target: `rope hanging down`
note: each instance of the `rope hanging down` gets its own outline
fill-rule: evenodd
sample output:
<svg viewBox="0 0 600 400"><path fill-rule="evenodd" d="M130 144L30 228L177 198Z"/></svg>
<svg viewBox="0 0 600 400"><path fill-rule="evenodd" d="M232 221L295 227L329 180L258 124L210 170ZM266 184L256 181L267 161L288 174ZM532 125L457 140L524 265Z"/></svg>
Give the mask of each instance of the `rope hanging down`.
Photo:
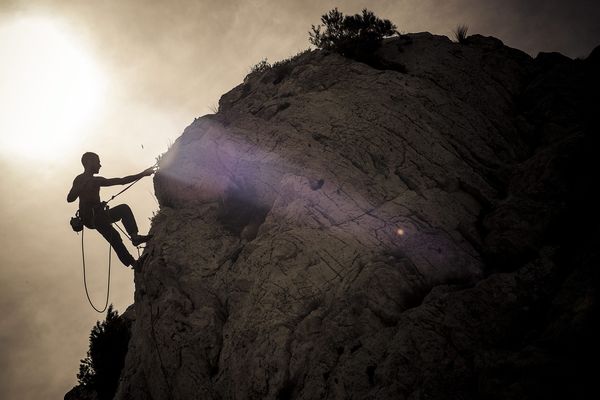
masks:
<svg viewBox="0 0 600 400"><path fill-rule="evenodd" d="M109 258L108 267L107 290L106 299L104 307L102 310L99 310L93 303L90 297L87 285L86 272L85 258L84 247L84 230L82 230L81 241L82 256L83 274L84 287L85 289L87 299L89 303L94 310L99 313L103 313L107 308L109 298L110 288L111 264L111 252L112 248L109 243Z"/></svg>
<svg viewBox="0 0 600 400"><path fill-rule="evenodd" d="M94 305L90 297L89 292L87 285L86 270L85 260L84 245L84 236L83 232L85 229L82 232L82 239L81 243L82 255L83 277L85 290L87 299L89 303L94 310L99 313L103 313L107 308L109 298L110 290L111 263L112 248L109 243L108 273L107 284L107 290L106 299L104 307L100 310ZM113 224L129 239L131 239L131 237L116 223ZM136 246L138 257L140 257L140 247Z"/></svg>

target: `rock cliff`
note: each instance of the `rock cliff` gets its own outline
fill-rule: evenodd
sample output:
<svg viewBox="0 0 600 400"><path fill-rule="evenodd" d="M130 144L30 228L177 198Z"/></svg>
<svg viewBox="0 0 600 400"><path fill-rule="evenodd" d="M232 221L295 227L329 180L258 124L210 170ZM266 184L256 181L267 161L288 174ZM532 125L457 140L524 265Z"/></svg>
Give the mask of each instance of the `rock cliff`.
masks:
<svg viewBox="0 0 600 400"><path fill-rule="evenodd" d="M494 39L475 35L462 45L425 32L386 40L373 67L324 51L307 52L269 69L250 74L243 83L220 98L219 112L195 120L161 159L154 187L161 208L153 221L145 265L135 273L135 323L116 399L418 399L442 399L576 397L591 388L593 370L588 370L598 353L592 321L596 318L598 219L592 189L599 176L592 162L598 147L598 51L585 60L572 60L557 54L540 54L535 59Z"/></svg>

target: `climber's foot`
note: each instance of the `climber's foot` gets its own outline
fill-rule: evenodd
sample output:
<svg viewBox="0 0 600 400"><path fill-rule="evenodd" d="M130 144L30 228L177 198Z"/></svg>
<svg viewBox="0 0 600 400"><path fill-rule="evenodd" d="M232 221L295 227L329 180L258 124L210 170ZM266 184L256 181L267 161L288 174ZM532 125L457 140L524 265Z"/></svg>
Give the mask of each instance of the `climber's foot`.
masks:
<svg viewBox="0 0 600 400"><path fill-rule="evenodd" d="M132 235L131 240L134 246L138 246L141 244L146 242L152 238L152 235L143 235L135 234L137 235Z"/></svg>
<svg viewBox="0 0 600 400"><path fill-rule="evenodd" d="M131 266L133 270L137 272L141 272L142 268L143 265L147 257L147 254L144 254L135 261L133 263Z"/></svg>

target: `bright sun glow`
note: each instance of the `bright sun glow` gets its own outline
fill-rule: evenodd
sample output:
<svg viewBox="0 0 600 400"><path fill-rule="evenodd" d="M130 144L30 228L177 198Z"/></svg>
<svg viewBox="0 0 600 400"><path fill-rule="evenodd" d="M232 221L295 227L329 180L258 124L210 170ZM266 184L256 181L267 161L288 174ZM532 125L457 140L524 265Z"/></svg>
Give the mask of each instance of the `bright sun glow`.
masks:
<svg viewBox="0 0 600 400"><path fill-rule="evenodd" d="M0 24L0 151L5 157L17 156L22 158L51 159L60 158L68 148L79 143L85 134L86 127L100 111L106 90L107 80L100 68L74 33L58 21L39 17L26 17Z"/></svg>

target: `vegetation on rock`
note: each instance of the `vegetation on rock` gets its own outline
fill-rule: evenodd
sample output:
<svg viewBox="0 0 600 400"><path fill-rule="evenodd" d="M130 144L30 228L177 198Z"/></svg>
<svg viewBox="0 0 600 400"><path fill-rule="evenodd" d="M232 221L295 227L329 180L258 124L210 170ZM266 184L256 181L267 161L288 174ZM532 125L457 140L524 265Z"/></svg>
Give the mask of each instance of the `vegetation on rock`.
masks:
<svg viewBox="0 0 600 400"><path fill-rule="evenodd" d="M362 61L369 58L380 46L383 39L398 34L396 27L390 20L383 20L375 16L373 12L366 9L363 9L361 14L349 15L345 15L336 8L321 16L322 25L312 25L312 32L309 32L309 42L321 49L335 51L347 57Z"/></svg>
<svg viewBox="0 0 600 400"><path fill-rule="evenodd" d="M263 72L270 69L271 65L268 61L266 57L259 62L250 68L250 70L249 74L258 73Z"/></svg>
<svg viewBox="0 0 600 400"><path fill-rule="evenodd" d="M456 40L460 43L466 43L467 38L468 26L464 24L459 24L453 31L454 36Z"/></svg>
<svg viewBox="0 0 600 400"><path fill-rule="evenodd" d="M107 311L106 320L102 322L98 321L90 333L90 347L85 358L81 360L79 372L77 376L79 385L84 388L94 391L98 394L99 399L113 399L127 352L130 335L129 326L122 316L110 305Z"/></svg>

